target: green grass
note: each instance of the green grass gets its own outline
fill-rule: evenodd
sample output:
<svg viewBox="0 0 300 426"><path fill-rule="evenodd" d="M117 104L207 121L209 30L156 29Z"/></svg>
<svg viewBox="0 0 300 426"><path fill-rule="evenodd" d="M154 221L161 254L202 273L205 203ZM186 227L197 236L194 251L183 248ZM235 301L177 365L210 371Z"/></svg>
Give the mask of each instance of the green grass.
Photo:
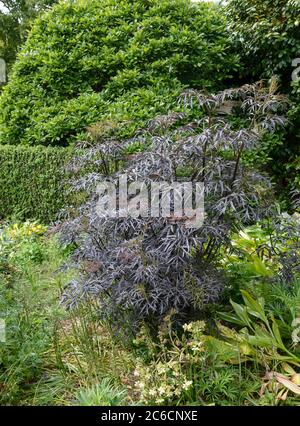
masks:
<svg viewBox="0 0 300 426"><path fill-rule="evenodd" d="M107 330L103 330L96 315L97 307L92 304L88 304L68 313L60 304L61 291L74 274L73 270L59 272L61 266L67 259L69 251L60 247L55 237L45 237L30 238L23 237L10 245L4 262L2 247L2 263L0 277L0 317L6 319L6 343L0 343L0 405L76 405L76 397L87 388L91 393L94 386L101 386L102 381L109 373L113 386L121 386L120 377L130 370L131 360L127 353L117 346Z"/></svg>
<svg viewBox="0 0 300 426"><path fill-rule="evenodd" d="M4 272L0 277L0 311L6 322L6 343L0 344L0 404L31 404L35 397L35 389L47 375L47 371L50 367L48 359L48 355L51 348L54 324L57 318L66 315L59 303L59 296L61 288L69 277L55 272L65 257L65 253L61 251L54 240L42 241L34 243L30 248L41 249L44 258L41 262L33 257L29 257L33 254L27 251L28 247L26 241L15 249L15 256L8 274Z"/></svg>

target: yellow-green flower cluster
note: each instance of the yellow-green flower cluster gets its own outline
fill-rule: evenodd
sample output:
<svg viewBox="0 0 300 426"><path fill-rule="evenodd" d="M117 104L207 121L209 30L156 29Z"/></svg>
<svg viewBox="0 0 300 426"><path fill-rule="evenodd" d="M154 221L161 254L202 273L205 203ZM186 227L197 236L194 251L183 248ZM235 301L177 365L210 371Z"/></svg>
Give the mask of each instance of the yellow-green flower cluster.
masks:
<svg viewBox="0 0 300 426"><path fill-rule="evenodd" d="M205 321L197 321L186 324L184 324L183 327L184 331L192 334L192 336L202 336L205 329L206 325Z"/></svg>
<svg viewBox="0 0 300 426"><path fill-rule="evenodd" d="M180 399L183 393L188 390L193 385L193 381L188 379L186 375L182 371L182 366L179 360L173 359L165 363L159 362L156 364L151 364L150 366L138 365L134 373L137 379L136 386L140 394L140 399L142 403L159 405L172 403L172 401Z"/></svg>
<svg viewBox="0 0 300 426"><path fill-rule="evenodd" d="M17 224L7 225L0 229L0 261L6 263L13 260L18 252L24 244L32 244L33 239L35 239L42 235L47 231L47 227L41 225L36 222L30 222L28 221L22 224Z"/></svg>
<svg viewBox="0 0 300 426"><path fill-rule="evenodd" d="M44 234L47 230L47 227L44 226L35 222L30 222L28 221L20 225L18 224L14 224L8 227L5 232L7 236L11 239L15 240L16 239L20 239L24 237L29 237L33 235L40 235Z"/></svg>
<svg viewBox="0 0 300 426"><path fill-rule="evenodd" d="M201 362L205 360L205 339L204 332L206 325L204 321L196 321L183 326L184 333L180 337L174 334L166 327L158 332L159 342L155 343L150 339L151 344L149 346L149 336L143 331L136 340L136 343L141 344L149 349L153 358L150 364L146 365L140 362L137 366L134 374L136 378L136 389L140 395L141 402L145 404L153 404L158 405L176 403L187 400L186 396L189 392L193 392L195 376L195 366L199 367ZM169 339L167 339L167 333L169 333Z"/></svg>

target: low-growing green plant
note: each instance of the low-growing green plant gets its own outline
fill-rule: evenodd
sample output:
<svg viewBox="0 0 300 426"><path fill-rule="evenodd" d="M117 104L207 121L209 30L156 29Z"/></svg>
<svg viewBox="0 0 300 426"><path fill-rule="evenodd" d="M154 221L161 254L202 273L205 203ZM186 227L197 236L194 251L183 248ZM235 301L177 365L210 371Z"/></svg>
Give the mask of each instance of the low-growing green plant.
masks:
<svg viewBox="0 0 300 426"><path fill-rule="evenodd" d="M300 277L300 271L298 259L300 254L299 227L300 226L299 215L295 213L294 215L280 214L275 222L271 218L246 228L232 235L231 240L231 245L224 251L222 251L220 258L220 263L228 275L228 285L227 290L236 297L239 293L239 289L250 289L259 294L260 289L275 288L281 288L280 283L285 283L289 281L292 283Z"/></svg>
<svg viewBox="0 0 300 426"><path fill-rule="evenodd" d="M79 382L85 387L90 387L96 384L109 375L110 379L116 384L121 385L123 380L133 367L134 363L132 358L120 340L117 335L113 334L107 325L99 321L99 306L92 299L80 305L76 309L69 312L66 318L56 322L54 339L55 347L55 356L57 364L60 366L62 373L66 375L75 371Z"/></svg>
<svg viewBox="0 0 300 426"><path fill-rule="evenodd" d="M124 405L126 398L127 393L126 390L116 386L112 383L111 379L104 378L101 383L90 388L82 390L78 393L77 400L77 404L81 406L117 406Z"/></svg>
<svg viewBox="0 0 300 426"><path fill-rule="evenodd" d="M219 329L222 335L229 344L238 348L238 357L230 362L251 362L261 365L266 371L260 394L266 397L266 393L273 395L275 404L287 401L292 404L299 402L300 392L300 338L299 334L300 312L299 296L300 284L296 281L294 293L290 292L290 298L277 296L281 304L281 308L274 311L266 305L263 298L255 299L246 290L241 293L245 304L240 304L230 301L234 310L234 314L220 313L219 316L224 320L239 327L238 332L219 323ZM280 315L282 311L284 315Z"/></svg>
<svg viewBox="0 0 300 426"><path fill-rule="evenodd" d="M140 334L134 342L139 358L135 372L135 388L142 404L149 405L246 405L248 398L257 398L261 385L261 379L258 372L254 371L252 375L242 364L235 365L228 362L230 358L237 355L237 351L227 343L207 334L207 325L202 321L193 322L183 326L184 332L174 332L170 326L169 319L160 329L158 340L153 340L149 335L147 329L143 329Z"/></svg>
<svg viewBox="0 0 300 426"><path fill-rule="evenodd" d="M73 247L62 247L51 230L35 222L27 222L23 224L3 224L0 233L0 318L6 321L6 342L0 342L0 404L5 405L73 405L79 388L87 391L81 395L88 402L89 397L96 404L109 404L127 398L123 391L127 379L134 367L134 360L131 354L116 335L104 324L99 322L98 307L94 302L83 304L76 310L66 312L60 304L60 295L64 285L78 273L71 268L66 268L65 264ZM99 391L104 399L95 400L100 396Z"/></svg>
<svg viewBox="0 0 300 426"><path fill-rule="evenodd" d="M242 349L241 356L249 357L265 366L278 364L285 362L293 364L300 367L300 362L299 353L297 353L297 340L293 338L293 325L295 325L295 321L300 313L298 308L298 312L290 311L290 321L286 323L279 318L275 318L273 312L267 311L265 307L265 301L261 298L257 300L252 297L248 292L241 290L244 303L243 305L230 301L235 314L219 313L219 316L224 320L242 327L239 333L220 325L222 333L230 341L240 342Z"/></svg>
<svg viewBox="0 0 300 426"><path fill-rule="evenodd" d="M0 400L2 405L26 404L34 399L34 394L33 390L47 373L47 353L51 347L54 320L59 316L63 316L63 311L59 305L59 294L65 278L71 274L53 274L67 257L67 252L58 245L56 239L46 240L44 227L36 223L28 223L21 225L13 225L0 230L0 252L1 263L0 278L0 317L4 319L6 324L6 342L0 343Z"/></svg>

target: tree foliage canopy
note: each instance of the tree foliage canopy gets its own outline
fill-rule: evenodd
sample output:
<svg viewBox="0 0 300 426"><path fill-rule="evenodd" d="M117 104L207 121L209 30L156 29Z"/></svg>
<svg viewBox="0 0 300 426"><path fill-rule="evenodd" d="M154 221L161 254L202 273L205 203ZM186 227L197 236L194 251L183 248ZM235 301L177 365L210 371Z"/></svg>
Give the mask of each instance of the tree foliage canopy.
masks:
<svg viewBox="0 0 300 426"><path fill-rule="evenodd" d="M289 112L290 124L283 149L275 149L272 155L274 167L283 187L297 188L297 193L300 193L300 180L299 176L300 162L300 151L299 147L300 135L299 129L300 125L300 74L298 70L298 82L291 76L296 73L299 62L294 60L300 57L300 0L228 0L226 7L230 31L240 53L243 64L243 73L245 78L269 78L273 75L278 75L282 88L289 93L294 103Z"/></svg>
<svg viewBox="0 0 300 426"><path fill-rule="evenodd" d="M16 54L20 44L25 41L28 30L33 20L37 17L39 13L47 9L52 5L58 1L56 0L2 0L0 3L0 54L6 61L10 65L15 60Z"/></svg>
<svg viewBox="0 0 300 426"><path fill-rule="evenodd" d="M291 83L292 61L300 55L300 0L229 0L226 7L231 31L244 55L247 62L251 61L251 67L247 67L248 72L255 76L262 76L269 77L275 74L279 75L284 83Z"/></svg>

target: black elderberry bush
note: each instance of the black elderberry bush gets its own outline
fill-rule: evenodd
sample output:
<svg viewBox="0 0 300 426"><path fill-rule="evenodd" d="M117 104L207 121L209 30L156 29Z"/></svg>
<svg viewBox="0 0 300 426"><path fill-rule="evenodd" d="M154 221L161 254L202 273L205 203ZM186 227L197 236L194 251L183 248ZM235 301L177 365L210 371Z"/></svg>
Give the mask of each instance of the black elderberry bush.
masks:
<svg viewBox="0 0 300 426"><path fill-rule="evenodd" d="M187 90L179 97L183 112L156 118L150 121L147 128L139 131L133 139L124 141L111 138L100 131L93 141L78 144L79 151L68 166L73 175L72 190L75 194L85 194L83 203L64 212L62 218L62 238L65 243L74 243L77 247L74 254L74 261L80 269L80 279L72 281L65 290L63 301L71 308L86 298L91 297L99 301L101 315L119 324L128 322L135 327L143 320L156 324L170 311L178 314L178 318L200 312L209 304L217 301L226 284L226 278L219 264L221 248L230 246L230 236L232 232L273 214L273 201L272 184L267 176L248 166L243 160L244 153L258 147L265 134L285 125L284 114L288 106L287 98L276 94L274 84L267 88L260 82L253 85L249 85L215 94L210 94L195 90ZM129 183L143 181L147 187L153 182L165 181L171 183L189 180L204 183L205 209L205 221L199 228L187 227L182 219L171 214L167 217L109 217L108 213L99 214L97 185L105 180L115 183L120 175L126 172ZM185 123L189 108L199 108L199 119ZM232 125L234 115L242 116L245 127L237 130Z"/></svg>

